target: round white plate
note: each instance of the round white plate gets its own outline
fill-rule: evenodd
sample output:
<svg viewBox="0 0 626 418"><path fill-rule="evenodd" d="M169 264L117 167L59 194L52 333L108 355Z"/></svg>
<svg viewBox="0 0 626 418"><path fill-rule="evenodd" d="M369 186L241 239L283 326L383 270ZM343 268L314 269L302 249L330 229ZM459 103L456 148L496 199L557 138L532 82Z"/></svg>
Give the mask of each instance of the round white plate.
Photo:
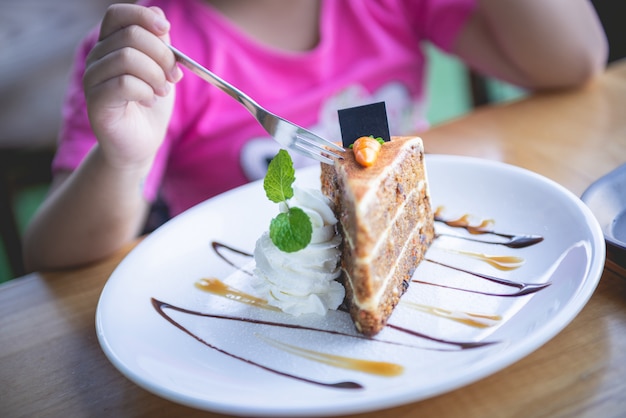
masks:
<svg viewBox="0 0 626 418"><path fill-rule="evenodd" d="M194 283L203 278L216 278L233 287L251 294L254 277L237 268L250 269L251 258L222 249L222 259L211 245L214 241L249 253L279 208L265 198L261 182L251 183L207 201L174 218L142 241L114 271L101 294L96 317L97 336L106 355L123 374L145 389L170 400L201 409L237 415L274 416L340 415L391 407L431 397L474 382L521 359L555 336L576 316L591 296L603 271L605 248L601 229L588 208L579 199L558 184L531 172L505 164L464 157L430 155L426 157L433 206L447 219L457 219L467 214L472 225L491 218L493 230L516 234L535 234L545 238L536 245L518 249L445 236L436 239L427 255L429 260L511 281L551 285L525 296L495 296L482 293L511 293L517 290L425 260L416 271L413 282L392 316L389 323L433 339L423 338L388 326L373 340L357 338L347 313L332 310L324 317L307 316L291 317L198 290ZM486 329L443 317L444 310L492 316ZM389 377L366 372L353 360L388 362L402 371ZM516 257L525 262L518 268L504 272L484 262L478 255ZM319 188L319 167L297 171L296 184ZM448 228L438 222L437 230L467 236L465 230ZM328 385L347 381L360 388L339 388ZM492 343L471 349L461 343ZM340 367L347 364L357 364L356 370ZM484 234L473 237L503 240ZM305 328L339 331L333 334ZM262 324L260 320L274 321L278 325ZM328 364L330 356L340 364ZM294 324L294 329L279 324Z"/></svg>

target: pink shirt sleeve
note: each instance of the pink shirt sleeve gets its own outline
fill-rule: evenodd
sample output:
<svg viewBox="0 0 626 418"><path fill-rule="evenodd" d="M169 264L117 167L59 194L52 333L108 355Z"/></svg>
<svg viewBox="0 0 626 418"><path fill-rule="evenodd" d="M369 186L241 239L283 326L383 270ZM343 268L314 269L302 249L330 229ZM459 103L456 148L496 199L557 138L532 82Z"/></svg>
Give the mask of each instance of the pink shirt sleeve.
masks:
<svg viewBox="0 0 626 418"><path fill-rule="evenodd" d="M88 118L85 99L82 84L82 79L85 69L85 63L87 55L97 40L98 32L93 30L79 46L77 50L62 109L62 123L58 141L58 149L52 167L54 173L65 170L71 171L77 168L82 160L95 144L96 140L92 132Z"/></svg>

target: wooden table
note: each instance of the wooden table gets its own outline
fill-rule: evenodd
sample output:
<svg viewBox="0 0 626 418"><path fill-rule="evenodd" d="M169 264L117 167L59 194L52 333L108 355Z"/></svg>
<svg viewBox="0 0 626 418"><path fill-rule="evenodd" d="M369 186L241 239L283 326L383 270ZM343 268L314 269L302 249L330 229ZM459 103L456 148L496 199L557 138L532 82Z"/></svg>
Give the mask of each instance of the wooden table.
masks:
<svg viewBox="0 0 626 418"><path fill-rule="evenodd" d="M98 298L108 276L133 245L98 264L70 271L31 274L0 286L0 415L5 417L24 416L70 417L93 416L219 416L180 406L150 394L129 381L111 365L99 347L95 333L94 318ZM626 271L608 261L600 283L587 305L568 327L537 351L506 369L468 386L434 398L388 410L359 415L363 417L540 417L623 417L626 413ZM511 104L482 108L465 117L435 128L423 135L428 152L468 155L503 161L530 169L556 181L578 195L596 179L626 161L626 61L613 65L602 77L579 91L539 95Z"/></svg>

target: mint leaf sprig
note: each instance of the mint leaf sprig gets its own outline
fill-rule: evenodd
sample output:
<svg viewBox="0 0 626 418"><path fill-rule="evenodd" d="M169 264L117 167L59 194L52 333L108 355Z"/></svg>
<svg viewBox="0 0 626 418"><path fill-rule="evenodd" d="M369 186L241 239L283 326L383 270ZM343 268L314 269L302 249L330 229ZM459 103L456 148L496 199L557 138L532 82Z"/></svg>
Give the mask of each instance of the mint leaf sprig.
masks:
<svg viewBox="0 0 626 418"><path fill-rule="evenodd" d="M282 149L270 162L263 184L268 199L275 203L283 203L287 208L287 212L282 212L273 219L270 224L269 234L272 241L281 251L289 253L295 252L305 248L310 243L312 234L312 224L308 215L301 208L288 206L287 200L293 197L294 193L292 185L295 180L295 171L292 160L288 152Z"/></svg>

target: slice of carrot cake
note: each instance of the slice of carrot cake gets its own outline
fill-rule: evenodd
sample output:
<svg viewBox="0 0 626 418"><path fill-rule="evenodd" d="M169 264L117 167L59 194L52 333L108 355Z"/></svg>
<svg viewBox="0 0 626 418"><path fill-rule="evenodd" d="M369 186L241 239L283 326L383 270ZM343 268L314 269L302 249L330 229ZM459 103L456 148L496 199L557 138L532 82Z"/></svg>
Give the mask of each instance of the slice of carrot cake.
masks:
<svg viewBox="0 0 626 418"><path fill-rule="evenodd" d="M346 303L358 331L366 335L375 335L383 328L402 295L407 289L414 271L423 258L433 239L434 229L422 140L418 137L392 137L390 141L382 143L374 160L366 155L366 162L359 158L359 150L345 152L343 160L336 160L334 165L321 164L321 177L322 191L333 202L339 231L343 238L342 251L341 279L346 290Z"/></svg>

